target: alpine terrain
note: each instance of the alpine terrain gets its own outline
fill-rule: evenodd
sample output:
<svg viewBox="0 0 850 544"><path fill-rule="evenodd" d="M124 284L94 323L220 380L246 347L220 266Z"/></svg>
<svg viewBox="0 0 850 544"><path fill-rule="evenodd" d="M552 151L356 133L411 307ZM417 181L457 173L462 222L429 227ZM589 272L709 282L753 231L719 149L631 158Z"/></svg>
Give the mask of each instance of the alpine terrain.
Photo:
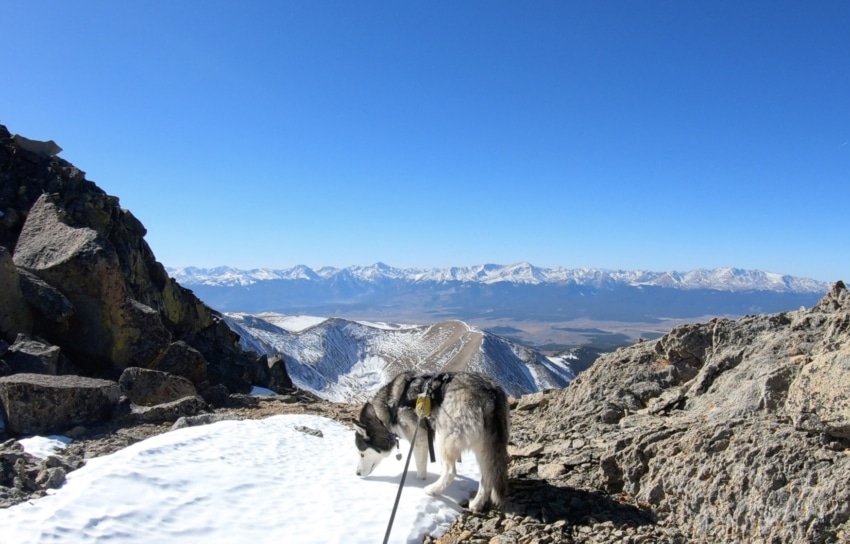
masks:
<svg viewBox="0 0 850 544"><path fill-rule="evenodd" d="M306 321L276 314L227 314L224 319L240 336L243 349L274 357L282 357L289 375L296 386L327 400L336 401L366 400L378 388L402 371L415 370L423 373L464 370L477 371L493 376L509 394L516 396L545 389L564 387L575 377L575 370L570 364L570 356L546 357L536 351L457 321L446 321L431 325L391 325L383 323L355 322L336 318Z"/></svg>
<svg viewBox="0 0 850 544"><path fill-rule="evenodd" d="M625 323L629 315L613 308L642 308L643 315L668 316L675 299L707 303L694 311L728 308L721 300L767 304L766 293L777 293L786 310L750 312L746 317L697 320L599 357L592 366L561 387L571 376L568 363L544 358L465 321L434 319L431 326L385 325L412 321L376 319L366 322L239 314L222 315L169 277L144 240L145 229L137 219L48 146L33 146L0 127L0 509L68 498L75 517L85 521L80 531L61 531L65 542L121 539L129 510L124 502L91 511L87 495L73 495L74 471L102 456L181 427L222 423L240 428L250 419L281 413L313 413L345 424L360 410L359 402L331 403L293 386L293 382L332 398L361 396L385 379L385 369L479 369L491 373L514 394L544 388L512 399L508 507L483 514L461 513L445 534L424 537L427 544L522 543L850 542L850 292L840 280L818 296L820 284L757 273L729 271L729 282L746 276L771 282L777 290L684 288L604 282L599 285L542 282L540 270L524 266L530 282L423 281L396 280L397 292L378 281L363 308L380 308L376 301L409 301L440 315L471 311L449 302L488 300L493 314L502 314L529 295L525 308L560 309L561 317L606 309ZM22 438L53 435L72 441L65 450L42 459L24 450ZM215 489L217 502L232 507L232 496L268 482L245 481L245 485ZM313 481L334 482L326 464L311 461L305 469ZM299 530L271 518L274 538L287 540ZM277 479L293 502L309 491L290 481ZM327 504L327 519L344 523L352 512ZM198 522L189 509L176 506L164 517ZM330 447L329 437L300 427L320 449ZM126 473L113 484L134 490L140 476ZM286 437L264 436L264 448L289 447ZM334 283L331 278L299 280L306 294L321 282ZM150 523L150 540L163 541L163 523ZM261 397L247 395L257 384L275 393ZM239 287L262 291L268 281ZM236 467L254 461L247 450ZM146 481L163 486L160 471ZM265 464L266 474L273 478L278 467ZM337 301L344 309L354 291ZM272 304L287 303L267 292ZM5 534L19 527L1 524ZM497 268L481 267L484 276Z"/></svg>

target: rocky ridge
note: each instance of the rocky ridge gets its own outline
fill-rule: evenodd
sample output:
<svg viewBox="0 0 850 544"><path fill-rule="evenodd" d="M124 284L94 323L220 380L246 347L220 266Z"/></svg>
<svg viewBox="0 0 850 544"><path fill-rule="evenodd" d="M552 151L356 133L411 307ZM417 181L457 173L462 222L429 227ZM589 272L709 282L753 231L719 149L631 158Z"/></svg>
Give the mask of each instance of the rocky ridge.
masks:
<svg viewBox="0 0 850 544"><path fill-rule="evenodd" d="M235 393L247 393L254 384L284 390L292 386L281 364L273 368L267 357L241 350L238 337L217 313L167 275L144 240L145 228L129 211L121 208L117 198L106 194L73 165L55 155L62 149L52 142L40 142L13 135L0 124L0 406L3 423L0 434L17 435L36 432L62 432L77 425L88 425L128 414L144 420L194 414ZM129 377L120 388L119 377L135 368L166 375L169 384L185 381L161 403L169 406L140 409L134 398L127 402Z"/></svg>
<svg viewBox="0 0 850 544"><path fill-rule="evenodd" d="M850 294L841 281L813 309L682 326L655 341L643 342L604 356L566 388L521 398L513 415L511 479L513 506L505 513L460 516L447 535L430 542L546 543L553 542L850 542L850 347Z"/></svg>

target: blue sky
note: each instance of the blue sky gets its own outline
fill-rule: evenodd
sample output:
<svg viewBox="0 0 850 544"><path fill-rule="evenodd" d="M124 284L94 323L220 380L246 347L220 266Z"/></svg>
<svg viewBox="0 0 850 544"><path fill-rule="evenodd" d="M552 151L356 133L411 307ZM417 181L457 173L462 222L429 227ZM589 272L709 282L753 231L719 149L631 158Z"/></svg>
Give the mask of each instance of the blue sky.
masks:
<svg viewBox="0 0 850 544"><path fill-rule="evenodd" d="M0 124L29 138L57 140L67 158L144 223L153 252L166 265L265 267L366 265L381 261L394 266L424 268L527 261L542 267L673 270L735 266L831 281L850 278L850 3L844 1L662 2L541 1L537 2L209 1L87 2L0 0L4 66L0 94Z"/></svg>

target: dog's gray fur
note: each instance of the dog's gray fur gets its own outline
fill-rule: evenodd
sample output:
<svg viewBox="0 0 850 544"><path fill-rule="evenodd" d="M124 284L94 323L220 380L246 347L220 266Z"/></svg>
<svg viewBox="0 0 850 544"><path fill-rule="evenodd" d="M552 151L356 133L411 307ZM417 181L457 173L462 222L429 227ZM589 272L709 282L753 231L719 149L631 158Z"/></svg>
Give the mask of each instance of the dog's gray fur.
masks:
<svg viewBox="0 0 850 544"><path fill-rule="evenodd" d="M472 511L482 511L489 505L500 507L507 494L508 445L510 426L510 416L506 394L493 380L481 374L464 372L419 376L411 372L405 372L397 376L381 388L374 397L362 407L356 426L356 443L361 456L357 471L358 476L368 476L380 462L398 446L397 434L410 441L413 437L418 419L414 409L416 399L430 380L433 385L432 409L426 423L435 431L435 449L442 466L441 476L437 481L425 488L426 493L433 495L441 493L456 477L456 464L464 450L470 450L475 454L481 473L481 480L478 491L469 506ZM428 429L423 418L413 451L418 477L424 480L427 474L428 448Z"/></svg>

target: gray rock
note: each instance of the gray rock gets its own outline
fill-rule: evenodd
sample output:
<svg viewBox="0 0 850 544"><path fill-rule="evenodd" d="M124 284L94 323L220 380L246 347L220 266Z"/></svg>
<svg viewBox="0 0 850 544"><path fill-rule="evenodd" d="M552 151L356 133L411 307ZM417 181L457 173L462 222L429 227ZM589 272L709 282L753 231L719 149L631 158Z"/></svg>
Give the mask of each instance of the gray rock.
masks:
<svg viewBox="0 0 850 544"><path fill-rule="evenodd" d="M276 356L270 359L268 363L269 369L269 379L268 388L277 393L282 393L293 389L293 383L288 373L284 358Z"/></svg>
<svg viewBox="0 0 850 544"><path fill-rule="evenodd" d="M144 406L132 405L129 413L121 417L122 421L129 423L154 423L175 422L181 418L198 415L208 409L207 405L200 396L188 396L170 402L148 406Z"/></svg>
<svg viewBox="0 0 850 544"><path fill-rule="evenodd" d="M42 141L29 139L16 134L11 137L12 139L19 148L28 152L44 157L51 157L56 155L62 151L62 148L52 140Z"/></svg>
<svg viewBox="0 0 850 544"><path fill-rule="evenodd" d="M23 334L19 334L13 344L8 348L8 352L5 357L10 369L10 373L29 373L58 375L59 371L60 348L52 345L39 338Z"/></svg>
<svg viewBox="0 0 850 544"><path fill-rule="evenodd" d="M208 382L209 378L207 361L199 351L193 348L183 341L178 341L171 344L161 357L152 362L148 368L183 377L189 380L197 387L202 387Z"/></svg>
<svg viewBox="0 0 850 544"><path fill-rule="evenodd" d="M57 289L25 270L19 268L20 283L22 292L27 303L52 325L56 324L66 326L68 321L74 312L73 304Z"/></svg>
<svg viewBox="0 0 850 544"><path fill-rule="evenodd" d="M92 424L110 419L120 397L120 390L117 383L111 381L67 375L57 376L24 373L0 378L0 399L6 422L6 431L12 435L51 433L59 433L74 426Z"/></svg>
<svg viewBox="0 0 850 544"><path fill-rule="evenodd" d="M11 341L20 333L28 334L32 332L33 320L30 308L27 303L21 288L20 276L8 250L0 245L0 339Z"/></svg>
<svg viewBox="0 0 850 544"><path fill-rule="evenodd" d="M94 229L72 226L66 211L60 206L56 197L45 194L38 199L29 212L13 256L16 265L32 273L64 293L75 309L68 332L61 335L58 344L75 356L77 361L87 366L109 365L121 368L132 366L145 366L161 354L170 343L170 334L162 323L158 312L134 299L129 291L114 247Z"/></svg>
<svg viewBox="0 0 850 544"><path fill-rule="evenodd" d="M197 391L191 382L185 378L159 371L135 367L131 367L124 370L119 379L121 390L130 400L134 404L142 406L152 406L172 402L187 397L193 397L197 395Z"/></svg>
<svg viewBox="0 0 850 544"><path fill-rule="evenodd" d="M182 428L206 425L222 421L239 420L237 416L231 414L213 413L205 413L197 415L182 416L177 419L170 429L174 430Z"/></svg>

